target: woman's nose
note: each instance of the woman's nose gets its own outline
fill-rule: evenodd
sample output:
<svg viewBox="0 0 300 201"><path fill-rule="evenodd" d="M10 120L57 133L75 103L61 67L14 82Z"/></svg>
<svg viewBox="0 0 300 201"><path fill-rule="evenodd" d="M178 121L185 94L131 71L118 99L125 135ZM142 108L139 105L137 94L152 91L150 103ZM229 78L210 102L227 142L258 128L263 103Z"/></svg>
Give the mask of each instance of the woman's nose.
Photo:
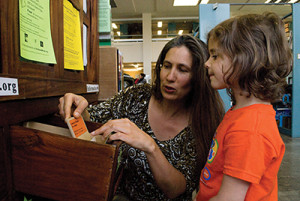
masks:
<svg viewBox="0 0 300 201"><path fill-rule="evenodd" d="M176 70L173 66L168 73L167 75L167 79L170 81L175 80L176 76Z"/></svg>

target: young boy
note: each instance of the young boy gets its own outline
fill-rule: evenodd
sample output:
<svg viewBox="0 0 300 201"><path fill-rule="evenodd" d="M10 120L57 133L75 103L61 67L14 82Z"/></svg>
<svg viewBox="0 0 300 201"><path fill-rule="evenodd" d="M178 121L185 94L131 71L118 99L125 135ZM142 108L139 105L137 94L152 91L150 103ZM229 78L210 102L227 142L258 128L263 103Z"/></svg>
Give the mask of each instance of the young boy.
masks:
<svg viewBox="0 0 300 201"><path fill-rule="evenodd" d="M278 200L277 175L285 151L285 147L279 133L275 118L275 112L271 104L274 101L279 99L284 93L285 79L291 70L291 52L288 45L284 30L283 22L276 14L269 12L262 15L252 14L235 17L222 22L208 33L208 44L210 56L206 64L212 87L216 89L226 88L233 101L233 106L226 114L216 131L206 165L202 171L200 179L200 188L196 200L200 201L209 200L251 200L255 201L262 200Z"/></svg>

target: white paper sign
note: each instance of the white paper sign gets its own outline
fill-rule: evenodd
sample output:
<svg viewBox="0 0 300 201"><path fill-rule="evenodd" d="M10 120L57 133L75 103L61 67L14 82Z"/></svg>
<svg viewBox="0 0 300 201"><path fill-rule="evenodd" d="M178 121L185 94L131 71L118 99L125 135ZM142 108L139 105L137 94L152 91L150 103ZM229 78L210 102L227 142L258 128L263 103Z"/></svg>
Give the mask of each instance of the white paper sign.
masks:
<svg viewBox="0 0 300 201"><path fill-rule="evenodd" d="M97 84L89 84L85 85L87 86L87 92L90 93L95 92L99 92L99 85Z"/></svg>
<svg viewBox="0 0 300 201"><path fill-rule="evenodd" d="M19 95L18 84L18 79L12 78L10 78L0 77L0 96L4 96Z"/></svg>
<svg viewBox="0 0 300 201"><path fill-rule="evenodd" d="M83 0L83 10L86 14L87 12L87 0Z"/></svg>
<svg viewBox="0 0 300 201"><path fill-rule="evenodd" d="M83 28L83 65L86 66L87 66L87 27L84 23Z"/></svg>

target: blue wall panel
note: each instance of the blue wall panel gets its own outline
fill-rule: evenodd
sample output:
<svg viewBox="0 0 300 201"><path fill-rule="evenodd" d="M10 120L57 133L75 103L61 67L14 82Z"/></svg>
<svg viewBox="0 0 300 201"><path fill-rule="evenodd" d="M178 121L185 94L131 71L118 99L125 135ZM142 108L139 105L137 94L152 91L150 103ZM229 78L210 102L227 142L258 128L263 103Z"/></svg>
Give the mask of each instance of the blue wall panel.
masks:
<svg viewBox="0 0 300 201"><path fill-rule="evenodd" d="M230 18L230 5L228 4L200 4L199 7L199 33L200 39L206 42L207 40L206 36L209 31L215 26L221 22L229 18ZM231 103L230 98L227 93L225 89L221 90L219 90L219 93L223 100L226 112L231 107Z"/></svg>
<svg viewBox="0 0 300 201"><path fill-rule="evenodd" d="M297 3L292 5L293 11L292 15L293 17L293 76L292 103L292 134L291 132L292 137L300 137L300 111L299 113L300 105L300 22L299 24L300 18L300 3Z"/></svg>

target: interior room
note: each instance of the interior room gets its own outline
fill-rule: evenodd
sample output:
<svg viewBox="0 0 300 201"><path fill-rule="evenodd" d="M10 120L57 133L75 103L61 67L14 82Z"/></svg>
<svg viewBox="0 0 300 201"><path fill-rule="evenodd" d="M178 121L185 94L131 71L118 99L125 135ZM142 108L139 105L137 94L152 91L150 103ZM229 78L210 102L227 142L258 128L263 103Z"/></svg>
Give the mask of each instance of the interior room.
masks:
<svg viewBox="0 0 300 201"><path fill-rule="evenodd" d="M152 200L206 200L220 196L241 196L241 200L251 200L252 196L260 200L298 201L300 197L300 112L300 45L300 0L195 0L190 1L161 0L0 0L0 201L35 201L82 200L115 201ZM255 20L261 19L261 13L272 11L277 21L261 26L270 33L280 37L256 37L265 42L255 46L263 53L252 52L264 75L245 73L247 79L226 79L235 54L227 54L226 49L218 50L221 44L216 33L210 31L220 23L244 14L260 14ZM262 32L253 32L245 41L249 42ZM245 62L234 69L243 66L258 67ZM180 37L186 44L174 45ZM275 93L265 93L265 87ZM275 43L280 45L269 46L269 42ZM244 31L237 29L239 36Z"/></svg>

